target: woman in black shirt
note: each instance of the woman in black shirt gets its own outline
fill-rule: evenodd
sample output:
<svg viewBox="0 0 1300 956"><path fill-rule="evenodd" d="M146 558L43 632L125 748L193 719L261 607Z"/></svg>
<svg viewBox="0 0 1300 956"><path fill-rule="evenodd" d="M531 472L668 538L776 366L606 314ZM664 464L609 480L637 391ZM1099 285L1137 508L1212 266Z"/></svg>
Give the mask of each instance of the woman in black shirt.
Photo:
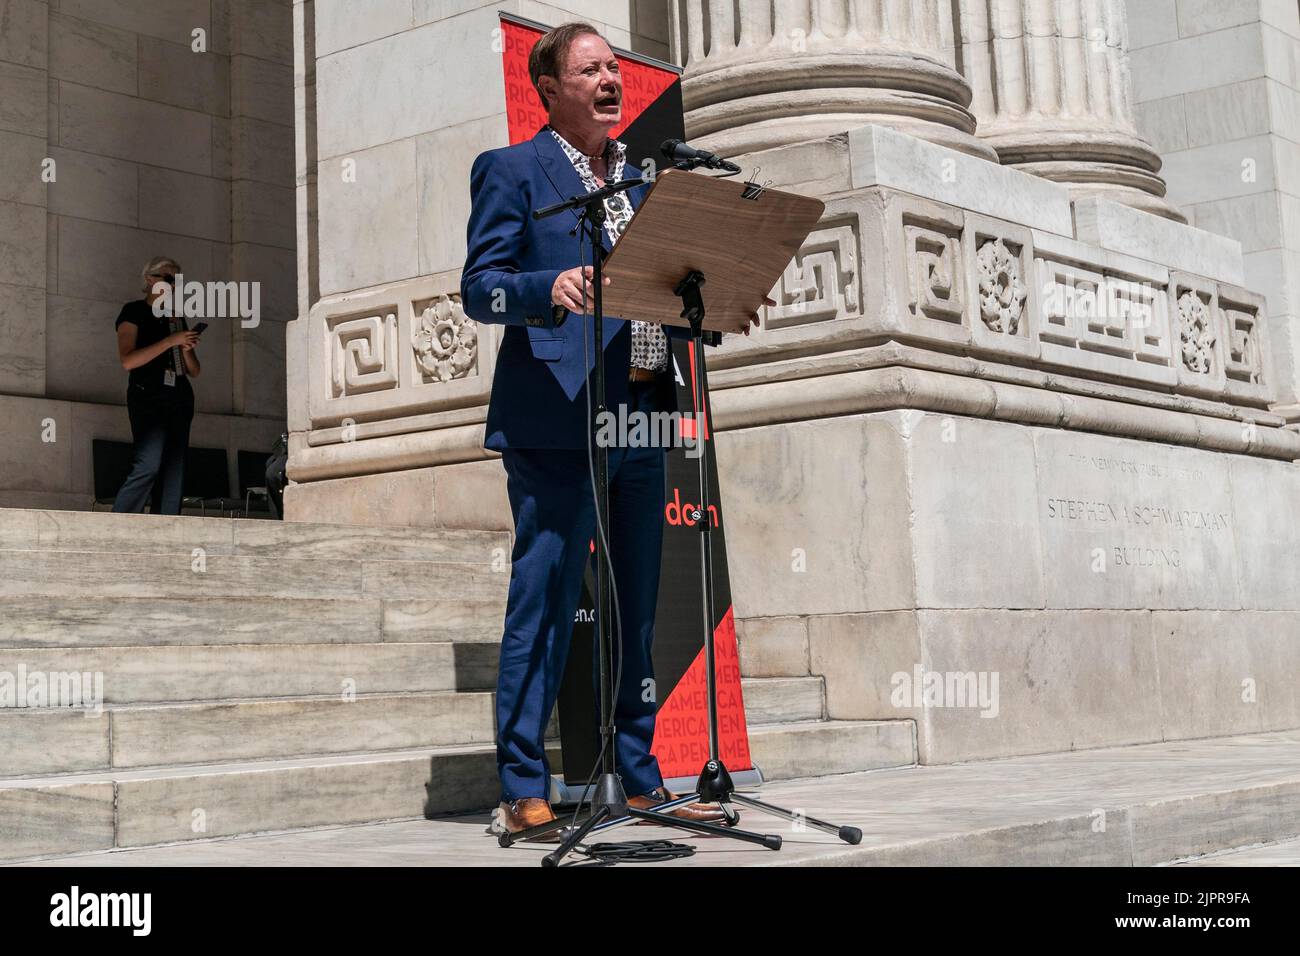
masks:
<svg viewBox="0 0 1300 956"><path fill-rule="evenodd" d="M112 511L142 513L150 502L153 513L175 515L180 513L185 458L195 399L190 380L200 374L200 365L194 350L200 333L187 330L182 316L155 315L154 305L170 285L174 287L180 267L173 259L158 257L149 262L142 274L146 298L125 304L116 321L118 351L123 368L129 371L127 403L134 443L134 456L130 473L116 496Z"/></svg>

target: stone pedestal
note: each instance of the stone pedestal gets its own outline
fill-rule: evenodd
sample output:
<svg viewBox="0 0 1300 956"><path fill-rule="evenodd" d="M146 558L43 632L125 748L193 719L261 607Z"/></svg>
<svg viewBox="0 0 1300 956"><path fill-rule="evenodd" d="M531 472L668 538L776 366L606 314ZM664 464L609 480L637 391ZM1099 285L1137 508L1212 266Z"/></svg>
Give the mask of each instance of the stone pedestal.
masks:
<svg viewBox="0 0 1300 956"><path fill-rule="evenodd" d="M1300 437L1268 409L1273 396L1262 297L1241 288L1241 252L1233 242L1105 200L1073 200L1062 185L946 150L889 129L867 126L826 141L759 153L764 168L798 170L811 152L837 161L825 215L772 294L762 332L714 352L711 376L732 588L744 661L766 675L824 677L830 718L916 718L921 760L932 762L1289 727L1300 723L1293 687L1300 668L1300 607L1283 580L1300 570L1297 526Z"/></svg>

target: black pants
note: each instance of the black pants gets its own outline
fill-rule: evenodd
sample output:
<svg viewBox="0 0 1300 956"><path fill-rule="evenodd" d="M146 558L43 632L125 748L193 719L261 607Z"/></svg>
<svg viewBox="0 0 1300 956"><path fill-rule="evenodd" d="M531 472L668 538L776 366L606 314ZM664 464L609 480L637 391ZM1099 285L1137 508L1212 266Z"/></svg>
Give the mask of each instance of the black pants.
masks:
<svg viewBox="0 0 1300 956"><path fill-rule="evenodd" d="M147 393L133 387L128 392L128 409L134 444L132 468L114 500L113 512L142 513L149 502L155 514L179 515L181 509L184 463L194 409L193 393L188 381L182 378L175 386L164 386L161 392Z"/></svg>

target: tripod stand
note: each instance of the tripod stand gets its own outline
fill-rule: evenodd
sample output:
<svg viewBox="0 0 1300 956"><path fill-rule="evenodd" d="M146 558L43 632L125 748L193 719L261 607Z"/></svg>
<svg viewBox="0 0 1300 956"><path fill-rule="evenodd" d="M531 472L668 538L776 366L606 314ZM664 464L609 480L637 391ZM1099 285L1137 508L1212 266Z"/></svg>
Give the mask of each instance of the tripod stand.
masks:
<svg viewBox="0 0 1300 956"><path fill-rule="evenodd" d="M560 847L542 859L543 867L554 867L597 826L616 826L644 820L700 833L719 835L779 850L780 836L759 834L716 825L680 819L662 811L675 808L681 800L648 811L630 807L614 763L612 645L613 637L610 625L611 583L608 573L608 449L595 442L593 471L597 533L595 542L596 626L599 677L600 769L589 817L564 837ZM578 225L590 242L592 252L595 359L590 381L596 392L596 418L605 412L605 366L603 328L603 249L601 241L606 217L605 198L644 183L639 179L613 183L592 192L533 212L535 220L581 207ZM563 818L515 833L502 833L497 840L505 848L516 842L543 838L567 827ZM735 811L728 811L728 819L735 819Z"/></svg>
<svg viewBox="0 0 1300 956"><path fill-rule="evenodd" d="M673 289L683 304L682 317L690 323L693 351L691 372L698 403L694 434L700 451L698 458L699 506L690 514L701 534L700 558L703 593L702 623L704 628L709 756L697 779L695 792L661 806L660 810L696 801L719 804L730 818L734 812L730 804L735 803L832 834L852 846L861 842L863 832L857 827L834 824L765 802L736 791L731 777L719 754L714 627L713 568L710 510L710 482L711 446L705 435L705 424L711 426L707 414L707 373L703 355L705 310L701 289L706 279L699 270L691 270Z"/></svg>

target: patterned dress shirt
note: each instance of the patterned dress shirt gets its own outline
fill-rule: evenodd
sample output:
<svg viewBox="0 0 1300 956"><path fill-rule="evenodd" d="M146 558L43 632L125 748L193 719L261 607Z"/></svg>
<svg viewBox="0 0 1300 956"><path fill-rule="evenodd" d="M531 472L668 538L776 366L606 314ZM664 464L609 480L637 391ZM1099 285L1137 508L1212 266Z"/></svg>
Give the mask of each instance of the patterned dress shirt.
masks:
<svg viewBox="0 0 1300 956"><path fill-rule="evenodd" d="M631 319L632 333L631 363L633 367L661 371L667 368L669 351L667 338L660 324ZM604 202L606 213L605 228L612 244L625 231L635 211L625 193L608 196ZM549 131L566 155L579 175L588 193L594 192L599 186L587 156L569 143L556 131L548 126ZM620 182L626 159L626 147L621 141L606 138L605 157L608 170L607 182Z"/></svg>

